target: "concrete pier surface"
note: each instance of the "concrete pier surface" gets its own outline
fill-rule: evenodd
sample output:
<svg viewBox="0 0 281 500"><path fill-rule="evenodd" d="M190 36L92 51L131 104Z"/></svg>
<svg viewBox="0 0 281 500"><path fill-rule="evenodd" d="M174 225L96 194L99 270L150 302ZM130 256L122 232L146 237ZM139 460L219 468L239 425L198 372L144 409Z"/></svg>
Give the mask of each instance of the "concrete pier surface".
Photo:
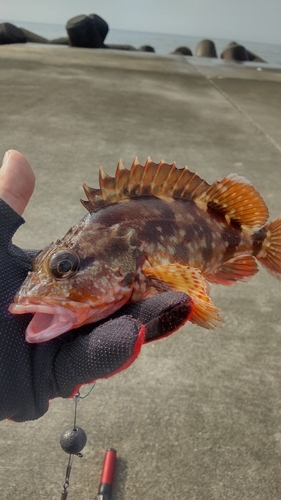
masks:
<svg viewBox="0 0 281 500"><path fill-rule="evenodd" d="M281 68L260 64L242 64L180 56L161 57L156 55L30 45L0 46L0 154L11 148L18 149L27 156L36 174L37 187L25 215L26 222L14 240L22 247L39 248L61 236L86 213L78 199L82 196L81 182L97 188L99 164L112 175L120 157L128 168L136 155L142 163L148 155L155 161L177 162L178 167L188 166L210 183L234 171L248 178L262 194L273 218L281 214ZM88 439L83 458L74 458L68 498L80 500L94 498L97 492L104 452L109 447L117 448L118 460L113 500L173 499L180 500L278 500L281 494L281 284L262 270L248 283L240 283L233 287L212 286L211 295L225 320L222 328L210 331L189 324L167 339L144 347L137 361L125 372L106 381L99 381L91 395L78 405L78 425L87 432ZM1 422L0 499L35 500L54 500L60 498L68 457L60 448L59 439L64 429L72 425L74 405L72 400L57 399L51 402L49 412L38 421L19 424L7 421Z"/></svg>

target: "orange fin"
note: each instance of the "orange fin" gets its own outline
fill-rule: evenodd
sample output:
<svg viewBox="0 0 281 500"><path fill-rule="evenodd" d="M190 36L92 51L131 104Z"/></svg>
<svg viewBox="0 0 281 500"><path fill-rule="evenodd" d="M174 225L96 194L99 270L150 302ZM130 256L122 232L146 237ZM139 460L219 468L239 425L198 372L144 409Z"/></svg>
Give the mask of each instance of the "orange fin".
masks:
<svg viewBox="0 0 281 500"><path fill-rule="evenodd" d="M207 182L200 178L197 174L192 172L186 167L182 169L177 169L175 163L171 164L167 164L162 159L159 164L152 162L149 157L143 167L136 157L130 169L126 169L123 165L122 160L119 160L114 178L105 174L101 166L99 179L100 189L91 188L84 183L83 187L88 200L81 200L81 202L89 212L97 211L104 206L116 203L123 200L133 198L144 196L155 196L161 198L180 198L188 200L192 200L206 191L210 186Z"/></svg>
<svg viewBox="0 0 281 500"><path fill-rule="evenodd" d="M275 277L276 279L281 280L281 215L278 218L269 223L265 226L266 236L263 243L262 248L258 255L256 257L260 263L264 266L268 273Z"/></svg>
<svg viewBox="0 0 281 500"><path fill-rule="evenodd" d="M99 179L100 189L89 188L84 182L83 187L88 200L80 200L86 209L91 212L97 211L104 206L116 203L122 200L144 196L155 196L159 198L171 198L187 200L194 200L200 208L211 208L223 214L228 222L233 222L251 229L263 227L268 218L268 210L262 198L248 180L236 174L231 174L220 181L210 185L196 174L192 172L187 168L177 169L175 164L166 164L163 159L159 163L153 163L149 156L144 166L139 163L136 157L130 169L125 169L121 159L118 163L114 178L105 174L101 166Z"/></svg>
<svg viewBox="0 0 281 500"><path fill-rule="evenodd" d="M190 317L190 321L198 325L208 329L212 329L218 326L223 321L219 314L219 309L216 308L209 297L208 292L208 285L198 269L187 266L182 266L178 264L167 264L159 266L143 268L143 272L145 275L153 280L158 280L167 284L170 288L187 293L192 299L195 304Z"/></svg>
<svg viewBox="0 0 281 500"><path fill-rule="evenodd" d="M212 184L205 192L194 200L200 206L204 205L208 207L216 210L225 215L226 220L234 222L252 229L262 227L266 222L268 218L268 210L266 205L262 198L251 183L243 177L236 174L231 174L220 181Z"/></svg>
<svg viewBox="0 0 281 500"><path fill-rule="evenodd" d="M254 257L250 256L238 256L240 257L235 257L225 262L219 267L215 273L209 274L204 274L207 280L213 283L226 285L230 285L235 284L236 281L247 281L258 272L258 266L256 261Z"/></svg>

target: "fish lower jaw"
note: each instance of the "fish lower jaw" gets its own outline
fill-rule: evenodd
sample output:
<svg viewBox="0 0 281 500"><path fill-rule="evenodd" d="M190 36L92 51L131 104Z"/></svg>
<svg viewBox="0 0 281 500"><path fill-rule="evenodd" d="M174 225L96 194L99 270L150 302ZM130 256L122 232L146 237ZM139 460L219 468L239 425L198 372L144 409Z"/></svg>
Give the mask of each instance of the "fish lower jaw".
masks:
<svg viewBox="0 0 281 500"><path fill-rule="evenodd" d="M9 306L9 311L13 314L26 314L30 313L34 315L26 329L25 338L28 343L38 343L45 342L80 326L90 323L94 323L103 319L112 314L122 307L129 299L131 294L131 289L127 288L129 290L116 292L116 296L110 292L108 295L98 300L90 301L83 303L63 300L61 301L53 301L40 303L29 300L23 300L19 303L14 303Z"/></svg>
<svg viewBox="0 0 281 500"><path fill-rule="evenodd" d="M32 343L41 343L52 339L84 323L88 317L90 309L89 305L84 305L79 309L74 310L58 305L34 304L10 304L9 311L14 314L21 314L32 313L34 315L26 329L25 336L27 342Z"/></svg>

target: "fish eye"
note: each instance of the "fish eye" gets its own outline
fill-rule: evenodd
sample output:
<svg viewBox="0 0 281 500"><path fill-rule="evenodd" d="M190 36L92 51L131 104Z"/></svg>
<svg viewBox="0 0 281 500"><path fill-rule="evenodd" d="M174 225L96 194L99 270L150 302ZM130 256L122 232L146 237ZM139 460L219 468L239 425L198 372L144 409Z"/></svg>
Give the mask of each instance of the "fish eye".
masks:
<svg viewBox="0 0 281 500"><path fill-rule="evenodd" d="M68 250L61 250L54 253L50 255L48 263L49 272L57 279L65 279L71 277L76 274L79 269L79 263L80 263L78 255L72 251Z"/></svg>

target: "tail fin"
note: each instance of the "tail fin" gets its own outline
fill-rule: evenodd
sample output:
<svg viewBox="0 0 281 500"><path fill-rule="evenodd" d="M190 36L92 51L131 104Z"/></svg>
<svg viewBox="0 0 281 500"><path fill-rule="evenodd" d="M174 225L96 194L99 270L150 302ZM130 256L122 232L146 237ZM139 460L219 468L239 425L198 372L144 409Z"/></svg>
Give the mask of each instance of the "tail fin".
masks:
<svg viewBox="0 0 281 500"><path fill-rule="evenodd" d="M275 277L277 279L281 281L281 215L279 217L266 225L264 229L266 230L266 235L261 252L257 256L258 261L264 266L268 273Z"/></svg>

